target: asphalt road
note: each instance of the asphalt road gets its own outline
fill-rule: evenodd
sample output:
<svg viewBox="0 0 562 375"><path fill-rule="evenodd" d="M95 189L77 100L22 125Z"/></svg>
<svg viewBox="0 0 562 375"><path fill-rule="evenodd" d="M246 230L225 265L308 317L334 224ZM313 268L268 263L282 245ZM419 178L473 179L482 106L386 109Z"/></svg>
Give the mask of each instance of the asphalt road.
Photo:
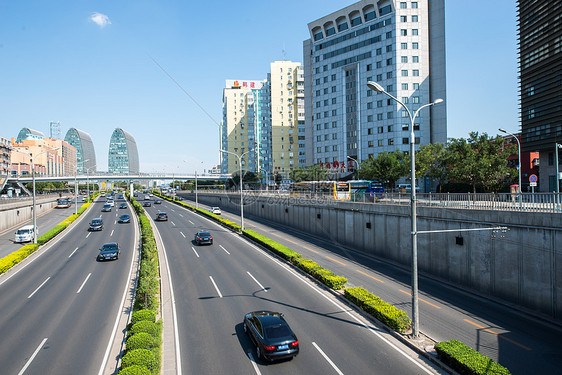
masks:
<svg viewBox="0 0 562 375"><path fill-rule="evenodd" d="M341 304L330 294L322 291L306 278L282 262L228 230L194 213L165 201L161 204L146 208L149 215L155 218L158 211L167 211L170 220L155 223L165 245L174 288L178 322L182 372L189 374L417 374L441 372L380 329L360 318L346 306ZM272 364L256 360L256 352L248 337L243 333L242 320L245 313L256 310L273 310L283 312L299 339L300 353L295 359ZM193 242L194 233L201 229L209 230L214 238L214 245L197 247Z"/></svg>
<svg viewBox="0 0 562 375"><path fill-rule="evenodd" d="M562 331L560 326L521 311L511 306L502 304L453 287L437 280L421 276L419 282L420 331L437 341L444 341L452 339L460 340L506 367L514 374L549 373L558 373L562 364L562 346L559 342ZM336 244L327 232L323 238L314 237L304 232L259 218L245 216L245 227L259 232L315 261L322 266L348 278L348 286L363 286L386 301L406 311L411 317L410 271L400 266L358 252ZM240 222L239 214L222 211L224 217L235 222ZM200 208L211 208L200 203Z"/></svg>
<svg viewBox="0 0 562 375"><path fill-rule="evenodd" d="M100 212L104 201L98 199L88 211L54 243L48 244L32 257L0 277L0 329L2 336L0 347L1 374L98 374L108 346L130 273L137 231L134 224L117 224L116 219L118 214L131 212L131 208L124 210L115 209L107 213ZM120 242L121 254L118 261L96 262L98 250L104 242ZM104 231L88 233L87 229L90 219L100 216L104 219Z"/></svg>
<svg viewBox="0 0 562 375"><path fill-rule="evenodd" d="M58 209L54 208L47 212L37 217L38 234L40 236L51 229L74 213L74 200L70 208L62 209ZM30 225L33 223L32 219L19 224L11 228L9 228L0 232L0 258L6 256L22 247L25 243L16 243L14 242L16 230L26 225ZM83 203L80 196L78 199L78 208L80 208Z"/></svg>

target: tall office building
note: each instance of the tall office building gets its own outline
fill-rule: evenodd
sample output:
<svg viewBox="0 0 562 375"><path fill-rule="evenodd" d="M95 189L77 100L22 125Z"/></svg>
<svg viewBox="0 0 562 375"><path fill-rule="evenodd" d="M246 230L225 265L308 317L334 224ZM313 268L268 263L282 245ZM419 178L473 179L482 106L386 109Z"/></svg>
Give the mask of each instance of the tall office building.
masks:
<svg viewBox="0 0 562 375"><path fill-rule="evenodd" d="M44 138L45 138L44 134L40 131L28 128L22 128L18 134L17 138L16 139L16 143L20 143L24 140L40 140Z"/></svg>
<svg viewBox="0 0 562 375"><path fill-rule="evenodd" d="M76 148L76 154L77 164L76 169L78 174L85 174L88 172L96 172L96 157L93 142L89 134L83 131L71 127L67 132L64 140Z"/></svg>
<svg viewBox="0 0 562 375"><path fill-rule="evenodd" d="M397 103L381 93L377 93L367 87L368 80L378 82L389 93L406 104L412 113L422 105L446 96L444 0L390 1L363 0L308 24L311 38L303 42L304 57L307 163L327 166L333 171L348 172L352 158L360 162L382 152L409 151L410 121L405 110ZM447 141L446 107L444 103L421 111L414 124L415 140L416 145Z"/></svg>
<svg viewBox="0 0 562 375"><path fill-rule="evenodd" d="M299 148L299 126L304 132L304 73L300 62L284 61L275 61L270 64L270 71L268 78L270 101L271 153L271 173L280 174L283 178L288 179L291 171L299 166L299 151L304 153L304 139L301 139L303 146ZM304 154L301 159L304 160Z"/></svg>
<svg viewBox="0 0 562 375"><path fill-rule="evenodd" d="M241 159L243 171L260 172L268 161L264 157L268 154L269 142L267 130L264 125L262 111L266 110L263 104L267 92L264 88L265 81L253 80L226 80L225 87L223 91L223 119L220 130L221 149L229 152L220 152L221 168L221 173L234 173L240 170L238 155Z"/></svg>
<svg viewBox="0 0 562 375"><path fill-rule="evenodd" d="M116 128L113 132L110 140L108 158L108 173L125 174L138 174L140 170L139 167L139 157L136 143L132 135L120 128Z"/></svg>
<svg viewBox="0 0 562 375"><path fill-rule="evenodd" d="M521 146L523 152L540 151L539 176L539 191L556 191L556 156L555 151L559 153L558 163L562 163L562 150L555 148L556 144L562 144L562 2L550 0L518 0L518 16L520 83L520 104L522 135ZM558 165L558 170L562 172L562 166Z"/></svg>

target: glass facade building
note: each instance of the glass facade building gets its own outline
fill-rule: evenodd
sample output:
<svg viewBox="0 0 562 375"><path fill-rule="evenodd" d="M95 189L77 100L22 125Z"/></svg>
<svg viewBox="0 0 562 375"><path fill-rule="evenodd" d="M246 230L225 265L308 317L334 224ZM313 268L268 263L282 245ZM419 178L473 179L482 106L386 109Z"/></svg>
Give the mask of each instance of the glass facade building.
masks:
<svg viewBox="0 0 562 375"><path fill-rule="evenodd" d="M39 140L45 138L44 134L42 132L35 130L27 128L22 128L18 134L16 141L16 143L21 143L23 139L24 140Z"/></svg>
<svg viewBox="0 0 562 375"><path fill-rule="evenodd" d="M89 134L83 131L71 127L67 132L64 140L76 148L77 174L86 174L88 169L91 173L96 171L96 157L93 142Z"/></svg>
<svg viewBox="0 0 562 375"><path fill-rule="evenodd" d="M113 133L110 140L108 159L108 173L125 174L139 174L139 157L136 143L132 135L120 128L116 128Z"/></svg>

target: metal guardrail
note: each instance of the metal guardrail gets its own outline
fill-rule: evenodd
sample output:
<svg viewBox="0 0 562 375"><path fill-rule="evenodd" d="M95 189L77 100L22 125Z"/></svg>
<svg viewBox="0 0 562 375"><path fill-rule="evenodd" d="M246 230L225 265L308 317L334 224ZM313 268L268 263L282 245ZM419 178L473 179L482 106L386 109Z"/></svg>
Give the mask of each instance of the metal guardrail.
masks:
<svg viewBox="0 0 562 375"><path fill-rule="evenodd" d="M531 212L543 212L562 213L562 193L524 193L518 194L502 193L416 193L416 203L418 207L437 207L463 209ZM334 201L333 194L307 193L290 194L286 191L266 190L244 190L245 201L250 196L276 197L282 199L289 199L293 202L297 200L323 202ZM374 200L363 195L352 195L348 202L357 203L378 203L402 205L410 206L410 193L386 192L383 198ZM207 193L222 194L226 193L239 194L236 190L227 191L221 190L205 190L201 189L198 193Z"/></svg>

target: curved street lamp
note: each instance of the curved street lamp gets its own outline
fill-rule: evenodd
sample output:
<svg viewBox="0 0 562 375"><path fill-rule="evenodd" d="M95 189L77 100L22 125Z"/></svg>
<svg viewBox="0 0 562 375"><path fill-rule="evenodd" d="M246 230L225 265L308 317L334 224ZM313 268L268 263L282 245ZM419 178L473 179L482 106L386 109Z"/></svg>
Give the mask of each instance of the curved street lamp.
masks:
<svg viewBox="0 0 562 375"><path fill-rule="evenodd" d="M249 150L245 152L240 155L236 154L236 153L221 149L220 151L226 153L231 154L237 157L239 161L239 166L240 188L240 198L241 220L241 229L243 232L244 228L244 224L243 205L243 195L242 174L242 164L241 162L244 155L249 153L252 150Z"/></svg>
<svg viewBox="0 0 562 375"><path fill-rule="evenodd" d="M410 122L410 135L411 181L411 192L410 196L411 202L411 239L412 253L411 258L412 266L412 298L413 334L414 338L419 336L419 320L418 297L418 281L417 258L417 234L416 211L416 194L415 190L416 185L415 170L415 143L414 122L421 109L438 104L444 101L440 98L430 103L423 105L416 110L413 115L406 105L388 92L378 83L370 80L366 85L373 90L385 94L403 107L407 112Z"/></svg>

